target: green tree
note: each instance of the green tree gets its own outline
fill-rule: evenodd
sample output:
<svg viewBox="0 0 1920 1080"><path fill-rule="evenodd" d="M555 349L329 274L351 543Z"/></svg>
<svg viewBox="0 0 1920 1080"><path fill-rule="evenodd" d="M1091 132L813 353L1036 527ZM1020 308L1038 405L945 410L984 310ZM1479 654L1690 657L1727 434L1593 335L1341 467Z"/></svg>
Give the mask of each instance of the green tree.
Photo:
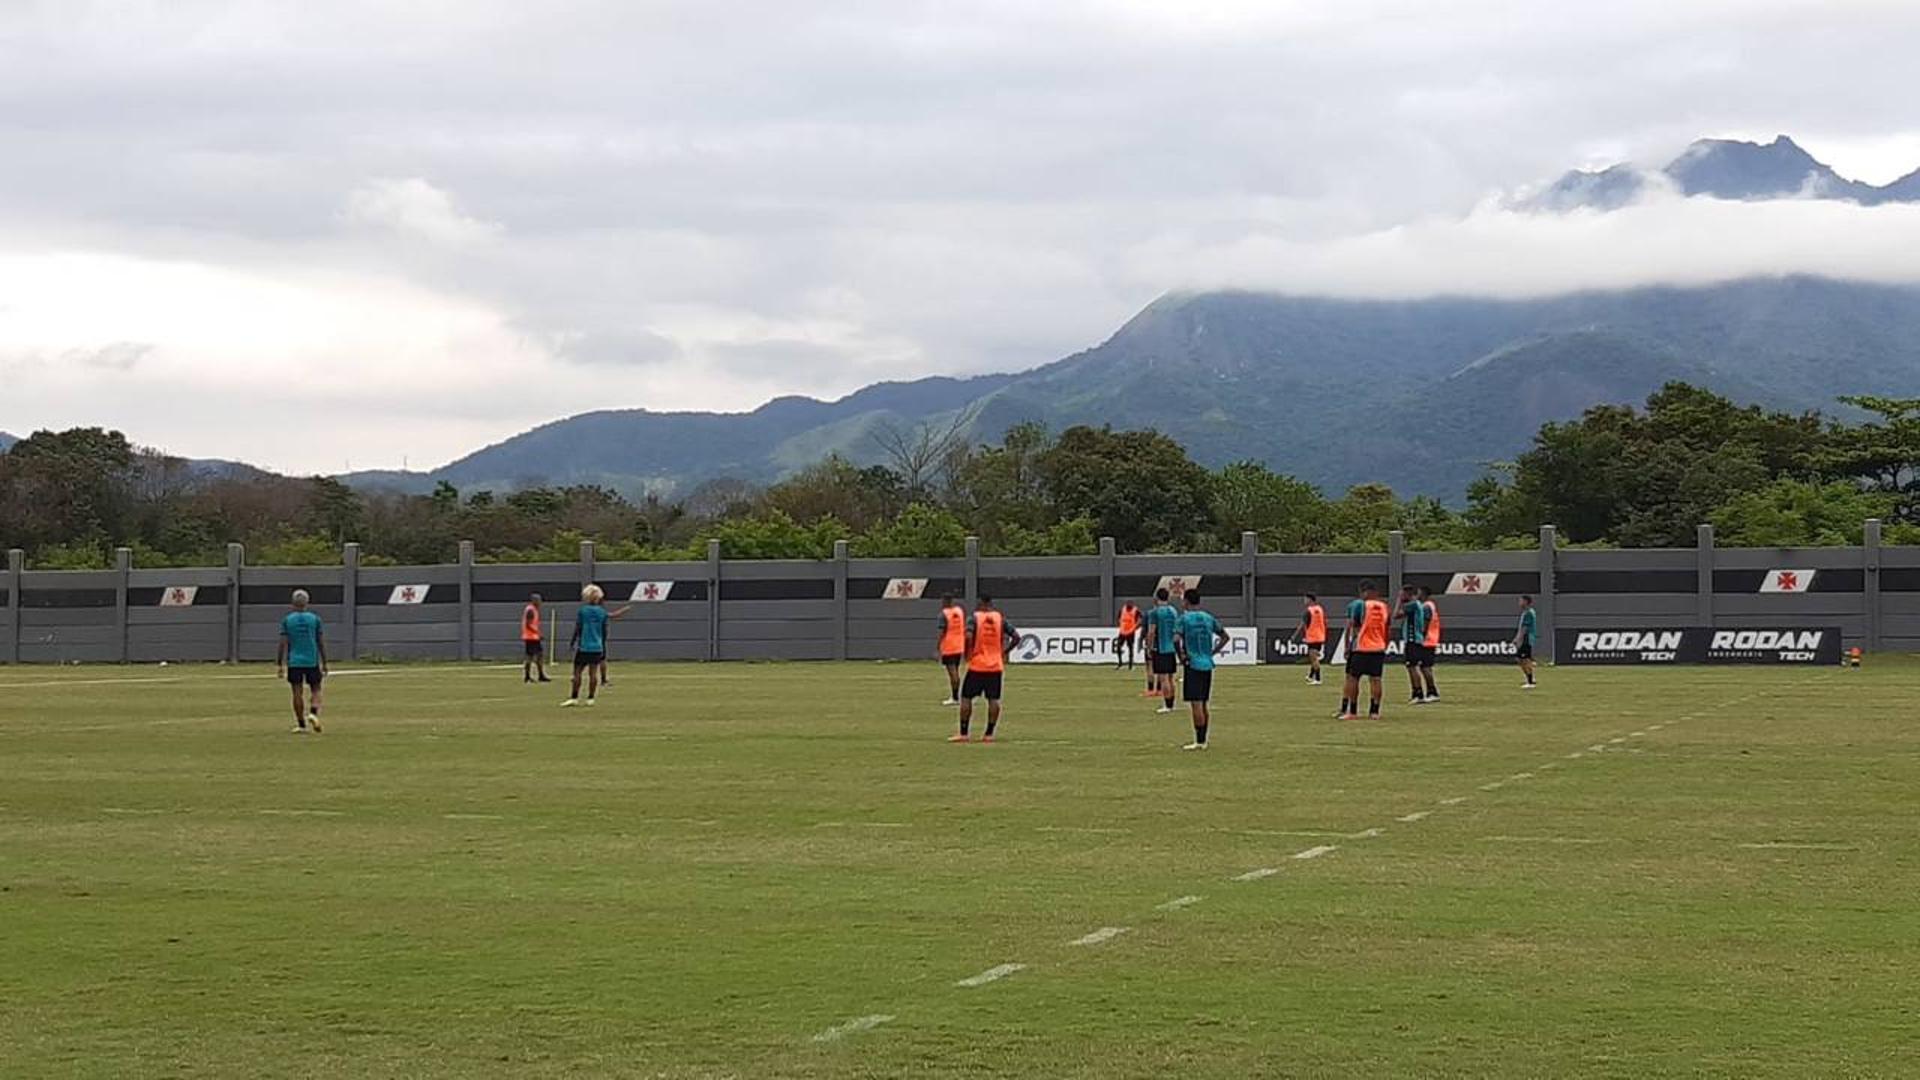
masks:
<svg viewBox="0 0 1920 1080"><path fill-rule="evenodd" d="M857 557L943 558L961 557L965 552L966 529L958 517L949 511L922 503L914 503L893 520L878 524L853 539L850 546L852 554Z"/></svg>
<svg viewBox="0 0 1920 1080"><path fill-rule="evenodd" d="M1089 518L1102 535L1113 536L1121 550L1137 552L1178 544L1214 529L1210 505L1211 477L1174 439L1154 431L1122 431L1081 426L1068 429L1038 460L1039 475L1058 519Z"/></svg>
<svg viewBox="0 0 1920 1080"><path fill-rule="evenodd" d="M1231 538L1248 531L1258 533L1262 550L1293 552L1318 551L1329 539L1328 503L1318 488L1296 478L1274 472L1263 464L1249 461L1230 464L1215 474L1210 485L1212 517L1224 536Z"/></svg>
<svg viewBox="0 0 1920 1080"><path fill-rule="evenodd" d="M1862 543L1865 519L1888 516L1898 498L1893 494L1863 489L1853 481L1836 481L1823 484L1782 477L1761 488L1736 495L1712 513L1716 542L1729 547L1784 547L1856 545Z"/></svg>

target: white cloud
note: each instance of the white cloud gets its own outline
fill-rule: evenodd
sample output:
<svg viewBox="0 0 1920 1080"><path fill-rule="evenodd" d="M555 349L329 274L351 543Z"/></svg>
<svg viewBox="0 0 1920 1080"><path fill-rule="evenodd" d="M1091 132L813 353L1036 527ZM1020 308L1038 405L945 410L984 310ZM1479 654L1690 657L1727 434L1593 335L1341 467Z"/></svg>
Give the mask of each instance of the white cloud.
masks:
<svg viewBox="0 0 1920 1080"><path fill-rule="evenodd" d="M480 220L462 213L448 193L419 177L405 178L377 178L365 182L348 195L343 213L350 223L386 229L400 235L454 248L470 247L496 238L503 230L498 224Z"/></svg>
<svg viewBox="0 0 1920 1080"><path fill-rule="evenodd" d="M1700 134L1786 132L1868 180L1920 165L1908 85L1920 7L1905 0L1640 0L1586 6L1501 0L1195 0L897 2L514 0L110 3L0 5L0 362L7 374L0 429L105 422L175 450L306 469L436 463L530 424L591 407L746 408L780 392L841 393L875 379L1028 367L1086 347L1166 289L1215 284L1374 296L1466 290L1506 294L1798 270L1893 281L1920 277L1907 208L1681 203L1658 195L1618 215L1553 218L1502 213L1487 195L1622 157L1656 167Z"/></svg>

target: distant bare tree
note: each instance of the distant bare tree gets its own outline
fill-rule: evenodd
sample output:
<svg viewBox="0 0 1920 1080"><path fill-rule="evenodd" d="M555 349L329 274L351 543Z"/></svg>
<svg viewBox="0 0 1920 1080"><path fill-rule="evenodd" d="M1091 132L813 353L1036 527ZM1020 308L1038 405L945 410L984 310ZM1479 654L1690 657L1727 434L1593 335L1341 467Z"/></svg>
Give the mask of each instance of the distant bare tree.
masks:
<svg viewBox="0 0 1920 1080"><path fill-rule="evenodd" d="M918 500L933 495L937 486L945 486L951 478L950 473L971 446L969 432L978 413L978 406L970 406L943 420L924 420L910 425L883 420L870 436L887 459L889 466L899 477L909 499Z"/></svg>

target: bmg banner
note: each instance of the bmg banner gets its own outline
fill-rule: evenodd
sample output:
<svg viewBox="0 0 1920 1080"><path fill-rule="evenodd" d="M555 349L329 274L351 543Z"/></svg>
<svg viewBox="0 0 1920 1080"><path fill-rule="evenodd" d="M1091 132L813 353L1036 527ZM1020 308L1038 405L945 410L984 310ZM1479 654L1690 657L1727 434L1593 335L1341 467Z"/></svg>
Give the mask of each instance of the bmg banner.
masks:
<svg viewBox="0 0 1920 1080"><path fill-rule="evenodd" d="M1744 628L1686 627L1678 628L1560 629L1556 636L1556 663L1578 665L1698 664L1780 664L1839 665L1842 657L1842 632L1837 627Z"/></svg>
<svg viewBox="0 0 1920 1080"><path fill-rule="evenodd" d="M1513 663L1517 656L1513 629L1455 628L1446 631L1438 648L1438 663ZM1270 627L1266 633L1265 663L1292 663L1306 658L1309 646L1292 640L1294 627ZM1331 639L1322 654L1324 662L1343 666L1346 659L1345 645L1340 634L1330 629ZM1398 662L1404 653L1403 642L1396 638L1388 643L1389 661Z"/></svg>
<svg viewBox="0 0 1920 1080"><path fill-rule="evenodd" d="M1116 660L1114 648L1118 632L1110 628L1015 627L1023 635L1010 656L1013 661L1023 663L1054 663L1111 664ZM1229 642L1216 656L1216 664L1223 666L1253 665L1259 662L1257 629L1250 627L1225 627L1229 635Z"/></svg>

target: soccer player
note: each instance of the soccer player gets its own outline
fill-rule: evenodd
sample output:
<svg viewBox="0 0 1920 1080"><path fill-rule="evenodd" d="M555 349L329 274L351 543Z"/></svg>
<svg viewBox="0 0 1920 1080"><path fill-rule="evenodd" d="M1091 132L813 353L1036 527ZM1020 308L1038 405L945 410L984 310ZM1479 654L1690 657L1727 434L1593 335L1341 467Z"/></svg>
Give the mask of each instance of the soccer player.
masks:
<svg viewBox="0 0 1920 1080"><path fill-rule="evenodd" d="M967 614L952 595L943 596L938 633L937 650L948 677L949 693L941 705L948 706L959 704L962 681L962 669L966 659L967 625Z"/></svg>
<svg viewBox="0 0 1920 1080"><path fill-rule="evenodd" d="M1420 603L1414 586L1407 585L1401 590L1399 608L1393 619L1401 625L1402 635L1403 660L1410 682L1411 691L1409 705L1425 704L1424 686L1420 672L1424 661L1427 609Z"/></svg>
<svg viewBox="0 0 1920 1080"><path fill-rule="evenodd" d="M1424 681L1426 702L1430 704L1439 702L1440 698L1433 672L1441 642L1441 622L1437 604L1433 601L1431 587L1421 586L1418 592L1418 598L1426 613L1426 629L1423 643L1424 647L1420 669Z"/></svg>
<svg viewBox="0 0 1920 1080"><path fill-rule="evenodd" d="M1141 615L1141 610L1129 599L1123 605L1119 614L1117 634L1114 645L1117 671L1123 666L1122 654L1124 653L1124 667L1131 669L1134 665L1136 640L1139 634Z"/></svg>
<svg viewBox="0 0 1920 1080"><path fill-rule="evenodd" d="M1301 622L1291 640L1304 642L1308 648L1309 670L1307 681L1311 686L1322 684L1321 664L1326 642L1326 621L1324 609L1314 594L1309 593L1304 596Z"/></svg>
<svg viewBox="0 0 1920 1080"><path fill-rule="evenodd" d="M546 683L551 681L546 672L542 614L542 596L538 593L532 593L522 615L521 626L521 637L524 647L523 682L532 684L537 669L538 682Z"/></svg>
<svg viewBox="0 0 1920 1080"><path fill-rule="evenodd" d="M577 611L570 643L573 653L573 668L569 698L562 703L564 708L580 704L579 695L583 672L586 676L588 691L585 705L595 705L601 670L605 660L606 631L609 621L622 617L631 610L631 604L609 613L603 605L604 591L598 585L590 584L583 588L581 606Z"/></svg>
<svg viewBox="0 0 1920 1080"><path fill-rule="evenodd" d="M1185 668L1183 695L1190 706L1195 740L1181 749L1189 751L1206 750L1210 718L1210 692L1216 654L1231 638L1213 615L1201 608L1201 596L1197 589L1188 589L1183 596L1186 611L1180 616L1180 635L1177 640Z"/></svg>
<svg viewBox="0 0 1920 1080"><path fill-rule="evenodd" d="M1532 595L1523 595L1520 599L1520 613L1514 642L1519 665L1525 678L1522 690L1530 690L1536 688L1535 672L1534 647L1537 641L1537 614L1534 608Z"/></svg>
<svg viewBox="0 0 1920 1080"><path fill-rule="evenodd" d="M982 742L993 743L1002 708L1001 701L1006 660L1019 640L1019 634L993 606L991 598L982 594L977 600L977 609L966 627L967 672L960 693L959 733L948 738L949 743L968 743L974 698L985 696L988 706L987 724Z"/></svg>
<svg viewBox="0 0 1920 1080"><path fill-rule="evenodd" d="M321 618L307 610L311 598L306 590L296 590L291 597L292 610L283 617L280 630L277 659L278 674L290 684L296 734L304 734L309 726L315 734L321 733L322 683L328 671ZM303 701L303 691L310 691L310 701Z"/></svg>
<svg viewBox="0 0 1920 1080"><path fill-rule="evenodd" d="M1152 646L1150 658L1156 689L1162 703L1155 713L1168 714L1174 712L1175 691L1174 674L1176 670L1180 615L1171 604L1169 590L1162 588L1155 591L1156 605L1147 614L1147 627Z"/></svg>
<svg viewBox="0 0 1920 1080"><path fill-rule="evenodd" d="M1357 720L1361 677L1368 678L1370 686L1370 718L1378 718L1381 710L1382 683L1390 620L1388 605L1379 599L1378 587L1369 579L1360 585L1360 597L1348 605L1348 653L1341 720Z"/></svg>

